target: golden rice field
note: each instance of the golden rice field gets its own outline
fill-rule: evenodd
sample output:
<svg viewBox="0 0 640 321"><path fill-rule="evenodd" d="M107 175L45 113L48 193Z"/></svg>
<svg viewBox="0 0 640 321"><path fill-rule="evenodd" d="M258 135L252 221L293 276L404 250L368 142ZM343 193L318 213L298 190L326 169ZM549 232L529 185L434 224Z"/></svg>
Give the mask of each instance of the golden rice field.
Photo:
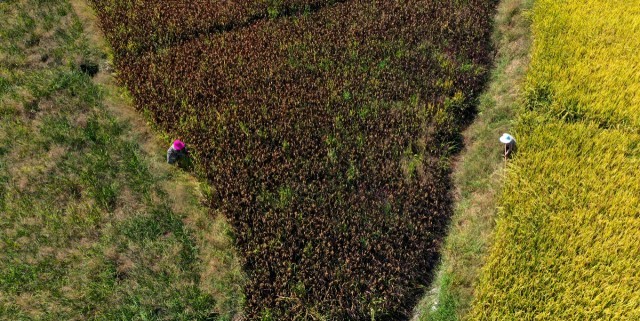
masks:
<svg viewBox="0 0 640 321"><path fill-rule="evenodd" d="M532 13L534 40L532 60L526 84L523 109L516 128L520 151L508 168L491 252L477 288L477 295L469 320L640 320L640 0L538 0Z"/></svg>
<svg viewBox="0 0 640 321"><path fill-rule="evenodd" d="M535 38L532 65L529 76L529 88L535 88L540 93L550 90L554 98L551 103L538 110L570 123L575 120L595 122L604 128L627 128L639 132L640 122L640 0L616 0L612 1L592 0L565 0L557 1L539 0L536 5L532 30Z"/></svg>

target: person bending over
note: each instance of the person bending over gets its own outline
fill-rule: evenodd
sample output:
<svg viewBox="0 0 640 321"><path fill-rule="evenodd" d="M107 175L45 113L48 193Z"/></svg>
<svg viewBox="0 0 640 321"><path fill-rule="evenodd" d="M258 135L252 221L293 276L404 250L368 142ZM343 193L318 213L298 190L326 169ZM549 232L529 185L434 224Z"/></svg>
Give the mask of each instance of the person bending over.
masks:
<svg viewBox="0 0 640 321"><path fill-rule="evenodd" d="M173 164L180 159L186 156L187 154L185 143L179 140L175 140L170 147L167 152L167 163L172 164Z"/></svg>

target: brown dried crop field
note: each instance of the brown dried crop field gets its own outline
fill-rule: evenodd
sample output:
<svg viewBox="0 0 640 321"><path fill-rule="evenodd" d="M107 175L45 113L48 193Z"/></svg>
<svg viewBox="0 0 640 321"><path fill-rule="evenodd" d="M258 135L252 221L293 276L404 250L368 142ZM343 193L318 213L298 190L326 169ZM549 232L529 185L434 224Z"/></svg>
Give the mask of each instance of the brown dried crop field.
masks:
<svg viewBox="0 0 640 321"><path fill-rule="evenodd" d="M406 319L431 276L446 225L452 211L450 159L461 147L461 131L473 117L478 97L486 81L490 60L490 36L495 0L443 1L434 0L306 1L251 2L241 6L239 1L174 1L168 6L159 1L92 1L113 49L119 78L130 91L139 110L148 115L158 128L187 142L192 149L196 172L211 184L210 205L228 216L248 279L245 290L247 319L278 320L365 320Z"/></svg>
<svg viewBox="0 0 640 321"><path fill-rule="evenodd" d="M95 7L101 12L102 24L109 37L118 41L111 41L115 49L137 53L210 33L219 32L245 26L253 22L270 17L274 18L285 15L308 12L343 0L194 0L190 1L186 0L159 1L153 0L135 1L121 0L90 0Z"/></svg>

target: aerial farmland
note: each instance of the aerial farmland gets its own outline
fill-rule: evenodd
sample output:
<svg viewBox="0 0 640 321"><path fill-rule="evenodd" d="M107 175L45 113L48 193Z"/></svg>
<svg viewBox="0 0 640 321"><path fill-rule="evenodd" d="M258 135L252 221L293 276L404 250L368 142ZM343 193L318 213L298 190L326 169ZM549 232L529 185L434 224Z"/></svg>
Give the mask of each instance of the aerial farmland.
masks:
<svg viewBox="0 0 640 321"><path fill-rule="evenodd" d="M640 1L454 0L6 0L0 6L0 320L412 320L639 320L640 314L640 216L640 106Z"/></svg>

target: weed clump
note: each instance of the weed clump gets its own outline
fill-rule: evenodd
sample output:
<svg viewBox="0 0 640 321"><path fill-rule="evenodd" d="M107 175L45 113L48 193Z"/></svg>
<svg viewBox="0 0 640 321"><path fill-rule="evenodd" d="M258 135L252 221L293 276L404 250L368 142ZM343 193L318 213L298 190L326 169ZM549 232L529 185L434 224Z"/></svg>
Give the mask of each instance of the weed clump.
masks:
<svg viewBox="0 0 640 321"><path fill-rule="evenodd" d="M99 64L89 61L83 61L79 66L81 71L91 77L93 77L100 71Z"/></svg>

